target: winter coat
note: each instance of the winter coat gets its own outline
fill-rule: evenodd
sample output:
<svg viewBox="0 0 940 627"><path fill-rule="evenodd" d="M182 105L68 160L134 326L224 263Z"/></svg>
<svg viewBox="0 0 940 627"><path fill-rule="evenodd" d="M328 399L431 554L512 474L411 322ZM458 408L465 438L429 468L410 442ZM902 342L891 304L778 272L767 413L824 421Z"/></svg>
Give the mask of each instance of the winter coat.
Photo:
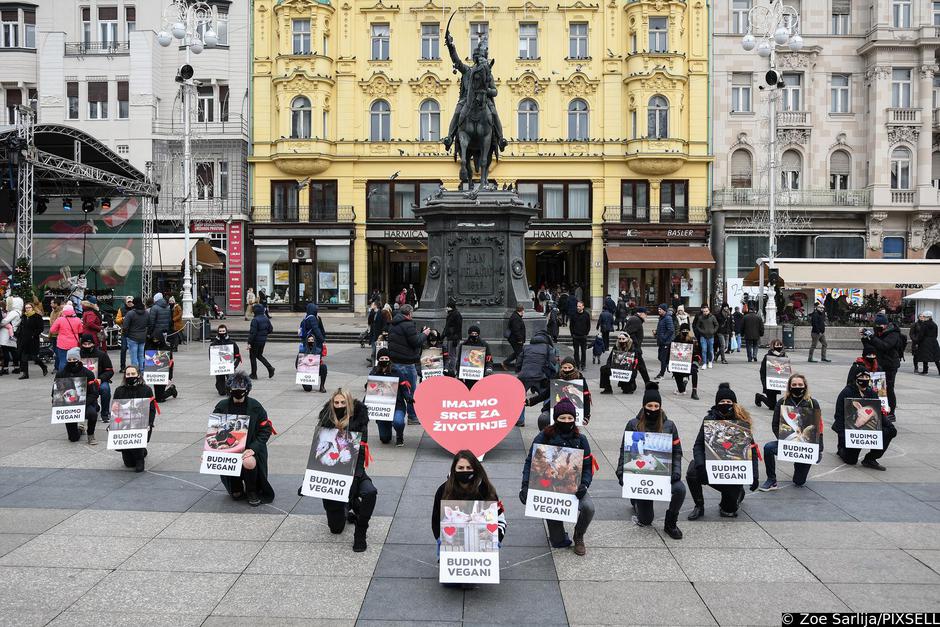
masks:
<svg viewBox="0 0 940 627"><path fill-rule="evenodd" d="M490 501L495 500L497 503L497 513L498 539L500 543L504 540L507 523L504 506L497 495L484 494L481 483L479 492L474 496L472 500ZM431 520L432 532L436 540L440 538L441 508L441 503L446 485L446 481L440 485L435 494Z"/></svg>
<svg viewBox="0 0 940 627"><path fill-rule="evenodd" d="M824 427L821 409L817 400L812 398L808 400L804 398L797 401L795 399L784 397L777 401L773 414L772 423L772 431L775 437L779 437L779 431L782 407L806 407L811 406L816 417L818 441L820 448L818 460L822 460L823 444L823 437Z"/></svg>
<svg viewBox="0 0 940 627"><path fill-rule="evenodd" d="M873 387L869 386L864 393L860 392L854 381L850 384L845 386L839 394L835 403L833 419L832 430L838 433L842 433L845 429L844 418L845 420L844 407L845 399L854 398L879 399L877 392Z"/></svg>
<svg viewBox="0 0 940 627"><path fill-rule="evenodd" d="M149 318L147 312L143 308L137 309L136 308L129 311L124 317L122 328L125 337L138 343L146 342L147 336Z"/></svg>
<svg viewBox="0 0 940 627"><path fill-rule="evenodd" d="M454 306L447 314L443 331L443 338L447 340L459 342L463 337L463 333L462 326L463 322L461 313Z"/></svg>
<svg viewBox="0 0 940 627"><path fill-rule="evenodd" d="M569 302L571 298L568 293L562 293L558 299L557 305L558 309L562 312L568 312Z"/></svg>
<svg viewBox="0 0 940 627"><path fill-rule="evenodd" d="M735 334L741 334L743 330L743 324L744 314L739 311L732 313L733 327Z"/></svg>
<svg viewBox="0 0 940 627"><path fill-rule="evenodd" d="M817 309L809 316L811 327L811 333L818 334L825 333L826 325L826 313Z"/></svg>
<svg viewBox="0 0 940 627"><path fill-rule="evenodd" d="M672 451L671 480L673 483L681 481L682 457L683 453L677 427L673 421L664 416L662 427L659 433L669 433L673 436ZM622 483L626 432L635 432L639 431L640 413L637 416L629 421L625 427L620 448L620 454L615 473L618 479ZM641 408L640 412L645 411Z"/></svg>
<svg viewBox="0 0 940 627"><path fill-rule="evenodd" d="M742 324L742 328L741 332L745 340L758 341L764 334L764 324L756 312L750 311L743 316Z"/></svg>
<svg viewBox="0 0 940 627"><path fill-rule="evenodd" d="M901 356L901 333L897 326L890 322L885 330L880 333L876 332L871 336L866 339L875 350L879 364L886 370L897 370L900 366Z"/></svg>
<svg viewBox="0 0 940 627"><path fill-rule="evenodd" d="M602 331L612 332L614 328L615 322L613 313L606 309L600 313L596 328Z"/></svg>
<svg viewBox="0 0 940 627"><path fill-rule="evenodd" d="M162 298L152 305L148 314L147 337L154 339L161 339L164 334L170 334L172 327L172 312L168 302Z"/></svg>
<svg viewBox="0 0 940 627"><path fill-rule="evenodd" d="M577 303L579 299L574 296L569 296L567 303L567 312L569 316L573 316L577 311Z"/></svg>
<svg viewBox="0 0 940 627"><path fill-rule="evenodd" d="M227 398L220 400L214 408L213 413L242 415L246 415L250 417L248 429L246 449L251 449L256 459L258 476L257 481L257 492L263 503L271 503L276 495L268 480L268 452L267 443L270 437L276 433L264 407L255 399L248 397L241 403L235 403L233 399ZM239 477L220 476L221 481L231 496L232 492L243 492L243 483Z"/></svg>
<svg viewBox="0 0 940 627"><path fill-rule="evenodd" d="M694 320L693 331L699 336L707 338L712 338L718 333L719 327L719 322L714 314L709 313L708 315L699 314Z"/></svg>
<svg viewBox="0 0 940 627"><path fill-rule="evenodd" d="M672 317L668 315L664 315L660 317L655 334L657 346L668 346L674 339L676 331Z"/></svg>
<svg viewBox="0 0 940 627"><path fill-rule="evenodd" d="M591 315L586 309L579 313L575 310L574 312L569 314L569 330L572 338L585 338L590 334L591 328Z"/></svg>
<svg viewBox="0 0 940 627"><path fill-rule="evenodd" d="M154 393L151 387L141 381L137 385L133 386L122 384L115 389L112 396L112 400L116 400L138 398L150 399L149 408L149 432L153 429L156 413L156 402L154 398ZM150 437L148 432L148 442Z"/></svg>
<svg viewBox="0 0 940 627"><path fill-rule="evenodd" d="M630 337L633 343L633 348L636 355L639 358L642 354L642 343L644 338L643 319L636 315L632 315L626 320L625 327L625 331Z"/></svg>
<svg viewBox="0 0 940 627"><path fill-rule="evenodd" d="M552 308L549 313L546 322L546 330L555 342L557 341L560 329L560 325L558 317L558 309Z"/></svg>
<svg viewBox="0 0 940 627"><path fill-rule="evenodd" d="M248 341L249 345L262 345L266 343L269 334L273 332L273 326L265 313L264 306L260 304L255 304L253 308L254 317L251 321L248 336Z"/></svg>
<svg viewBox="0 0 940 627"><path fill-rule="evenodd" d="M587 437L580 433L579 429L575 427L567 434L562 434L556 430L554 424L551 424L537 434L528 450L528 454L524 464L522 476L522 492L528 491L529 480L531 468L532 454L535 445L540 444L579 449L583 450L583 461L580 485L586 488L590 487L593 477L593 464L594 460Z"/></svg>
<svg viewBox="0 0 940 627"><path fill-rule="evenodd" d="M223 338L219 338L217 333L210 342L210 346L231 345L233 348L234 359L233 364L236 370L242 361L238 344L233 340L232 340L230 335L227 335Z"/></svg>
<svg viewBox="0 0 940 627"><path fill-rule="evenodd" d="M113 365L107 353L99 349L95 348L88 350L80 347L80 354L81 358L86 359L96 358L97 362L97 379L102 382L106 382L110 383L113 379L114 373Z"/></svg>
<svg viewBox="0 0 940 627"><path fill-rule="evenodd" d="M7 312L0 321L0 346L15 348L17 344L15 335L19 327L24 307L23 299L19 297L12 297L7 299ZM12 326L12 332L8 329Z"/></svg>
<svg viewBox="0 0 940 627"><path fill-rule="evenodd" d="M628 316L628 307L626 301L623 299L619 299L617 303L615 317L619 321L625 320Z"/></svg>
<svg viewBox="0 0 940 627"><path fill-rule="evenodd" d="M426 339L424 335L418 332L413 321L398 312L393 319L388 331L388 350L392 362L398 364L418 364L420 360L420 355Z"/></svg>
<svg viewBox="0 0 940 627"><path fill-rule="evenodd" d="M299 328L299 336L302 343L306 343L306 338L313 336L316 340L316 347L322 351L322 347L326 340L322 322L318 315L318 305L315 303L308 303L306 307L306 315L302 321Z"/></svg>
<svg viewBox="0 0 940 627"><path fill-rule="evenodd" d="M733 323L733 319L730 310L726 308L722 308L716 316L718 320L719 324L718 332L723 335L732 333Z"/></svg>
<svg viewBox="0 0 940 627"><path fill-rule="evenodd" d="M86 396L85 411L86 419L97 414L98 410L99 388L98 382L94 374L80 363L72 365L67 362L61 370L56 371L55 379L68 378L86 379Z"/></svg>
<svg viewBox="0 0 940 627"><path fill-rule="evenodd" d="M368 455L368 438L369 416L367 406L361 401L357 399L353 401L353 406L347 427L347 431L361 434L361 445L354 473L354 477L363 478L366 474L365 468ZM336 428L331 416L330 405L332 401L330 399L323 407L319 415L318 428Z"/></svg>
<svg viewBox="0 0 940 627"><path fill-rule="evenodd" d="M596 357L600 357L606 350L603 338L599 335L596 335L592 343L592 354Z"/></svg>
<svg viewBox="0 0 940 627"><path fill-rule="evenodd" d="M178 304L174 304L172 308L172 327L174 332L178 332L183 330L184 326L182 314L182 307Z"/></svg>
<svg viewBox="0 0 940 627"><path fill-rule="evenodd" d="M22 316L17 336L17 348L23 355L36 356L39 352L41 335L44 329L44 321L42 316L37 313Z"/></svg>
<svg viewBox="0 0 940 627"><path fill-rule="evenodd" d="M617 306L615 302L611 296L606 296L603 307L604 311L609 311L613 315L615 315L617 311Z"/></svg>
<svg viewBox="0 0 940 627"><path fill-rule="evenodd" d="M526 340L526 329L523 317L519 312L515 311L510 316L508 320L508 328L509 334L508 341L519 344L523 344Z"/></svg>
<svg viewBox="0 0 940 627"><path fill-rule="evenodd" d="M933 362L940 361L940 344L938 344L938 326L931 318L921 323L921 333L914 354L914 360L920 362Z"/></svg>
<svg viewBox="0 0 940 627"><path fill-rule="evenodd" d="M376 311L375 315L372 320L370 327L370 344L373 344L381 337L382 333L386 332L390 322L386 319L384 311L380 309Z"/></svg>
<svg viewBox="0 0 940 627"><path fill-rule="evenodd" d="M764 356L761 362L759 375L760 377L761 387L762 385L766 391L767 362L769 357L787 357L785 349L778 353L770 349Z"/></svg>
<svg viewBox="0 0 940 627"><path fill-rule="evenodd" d="M64 309L62 313L52 326L50 330L50 336L55 336L55 344L58 349L63 350L67 350L79 346L80 340L80 336L84 331L84 326L76 316L71 307Z"/></svg>
<svg viewBox="0 0 940 627"><path fill-rule="evenodd" d="M517 376L526 386L549 379L554 375L554 359L556 352L552 338L546 331L541 330L536 332L529 344L524 347L516 366Z"/></svg>
<svg viewBox="0 0 940 627"><path fill-rule="evenodd" d="M712 407L705 416L693 446L693 460L692 464L695 469L697 475L701 478L706 476L705 463L706 458L705 449L705 421L712 420L729 420L723 417ZM756 489L759 482L759 449L756 443L752 439L751 452L751 458L753 470L753 475L752 488ZM737 422L732 418L731 420Z"/></svg>
<svg viewBox="0 0 940 627"><path fill-rule="evenodd" d="M374 366L370 371L368 376L398 377L399 381L397 389L397 394L395 411L404 411L407 403L413 402L413 391L406 374L392 363L390 372L383 372L379 366Z"/></svg>

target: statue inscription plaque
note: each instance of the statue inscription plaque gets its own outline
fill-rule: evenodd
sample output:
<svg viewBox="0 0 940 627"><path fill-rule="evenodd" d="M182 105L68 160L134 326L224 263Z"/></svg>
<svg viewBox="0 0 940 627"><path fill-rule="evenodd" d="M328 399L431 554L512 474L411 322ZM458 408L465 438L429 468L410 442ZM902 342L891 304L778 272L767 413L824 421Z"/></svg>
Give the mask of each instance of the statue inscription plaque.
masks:
<svg viewBox="0 0 940 627"><path fill-rule="evenodd" d="M470 296L489 296L495 292L494 277L493 249L486 247L470 247L459 250L458 255L459 281L458 290L460 294Z"/></svg>

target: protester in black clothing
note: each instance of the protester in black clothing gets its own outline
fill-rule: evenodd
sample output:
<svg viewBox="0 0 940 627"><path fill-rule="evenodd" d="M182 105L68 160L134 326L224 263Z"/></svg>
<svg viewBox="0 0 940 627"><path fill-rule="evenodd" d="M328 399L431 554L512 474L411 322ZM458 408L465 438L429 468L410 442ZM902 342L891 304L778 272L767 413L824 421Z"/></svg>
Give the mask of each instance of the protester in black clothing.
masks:
<svg viewBox="0 0 940 627"><path fill-rule="evenodd" d="M87 424L87 441L89 445L97 445L94 435L98 417L98 387L95 375L82 364L79 347L75 347L67 351L65 366L55 374L55 379L73 378L86 380L85 420ZM65 423L69 441L75 442L80 439L82 431L86 431L85 423Z"/></svg>
<svg viewBox="0 0 940 627"><path fill-rule="evenodd" d="M728 383L721 383L715 396L715 404L704 418L693 447L693 462L689 465L686 477L686 482L695 505L688 516L688 520L695 520L704 516L704 499L702 487L710 484L706 470L705 437L705 421L736 421L752 429L753 425L752 420L745 408L737 403L736 395ZM720 508L720 516L729 518L736 517L738 508L745 495L744 485L719 485L711 486L721 493ZM753 470L753 479L750 488L752 492L758 489L759 481L758 446L752 442L750 451Z"/></svg>
<svg viewBox="0 0 940 627"><path fill-rule="evenodd" d="M727 363L726 358L731 351L731 337L734 323L731 311L728 304L724 302L716 316L719 322L719 329L716 338L716 357L720 359L723 364Z"/></svg>
<svg viewBox="0 0 940 627"><path fill-rule="evenodd" d="M855 398L878 399L877 393L871 386L871 375L867 372L859 372L854 383L846 386L836 398L832 428L838 434L838 448L837 453L841 460L847 464L852 465L856 464L861 451L855 448L846 448L845 432L845 399ZM861 462L863 466L872 469L882 471L887 469L878 461L888 449L890 443L897 434L897 430L889 416L882 416L881 425L883 444L883 450L869 450ZM848 425L856 428L862 426L861 424Z"/></svg>
<svg viewBox="0 0 940 627"><path fill-rule="evenodd" d="M29 379L28 366L31 359L40 367L44 377L48 374L48 368L39 357L41 335L44 329L44 321L42 315L37 312L32 303L27 302L24 306L24 312L16 335L17 347L20 359L20 369L21 375L18 379Z"/></svg>
<svg viewBox="0 0 940 627"><path fill-rule="evenodd" d="M873 329L869 330L862 329L861 333L876 351L877 359L885 374L889 408L889 414L893 416L897 408L897 401L895 393L895 380L903 354L901 333L899 328L888 320L886 315L880 313L875 317Z"/></svg>
<svg viewBox="0 0 940 627"><path fill-rule="evenodd" d="M697 391L698 385L698 375L700 364L703 364L703 356L701 346L701 342L696 342L687 322L679 326L679 334L675 341L681 343L691 344L693 348L692 356L691 369L690 373L672 373L677 386L676 395L684 395L688 384L688 379L691 379L692 388L690 398L693 400L699 400L699 396Z"/></svg>
<svg viewBox="0 0 940 627"><path fill-rule="evenodd" d="M295 361L295 369L299 361L301 355L305 355L312 354L321 356L319 368L319 377L320 383L318 393L325 393L325 382L328 372L327 366L322 356L322 347L318 344L318 340L314 335L310 335L306 339ZM314 386L310 385L302 384L302 389L306 392L311 392Z"/></svg>
<svg viewBox="0 0 940 627"><path fill-rule="evenodd" d="M504 370L508 370L517 360L525 344L526 338L526 329L523 317L525 309L522 303L516 305L515 311L510 316L508 320L505 336L512 350L512 354L501 363Z"/></svg>
<svg viewBox="0 0 940 627"><path fill-rule="evenodd" d="M582 301L578 301L575 312L571 317L569 324L569 329L572 340L575 360L582 371L586 367L587 339L591 331L591 317Z"/></svg>
<svg viewBox="0 0 940 627"><path fill-rule="evenodd" d="M748 309L744 314L742 321L742 335L745 343L748 362L757 361L757 352L760 339L764 334L765 329L763 321L759 316L756 311Z"/></svg>
<svg viewBox="0 0 940 627"><path fill-rule="evenodd" d="M135 365L130 365L125 368L123 383L114 390L113 401L136 398L149 399L148 408L148 424L147 443L151 438L157 408L153 390L143 382L139 369ZM147 455L147 447L121 450L124 466L130 468L134 468L137 473L145 471L145 459Z"/></svg>
<svg viewBox="0 0 940 627"><path fill-rule="evenodd" d="M583 426L589 425L591 416L591 393L586 378L577 368L573 358L567 356L561 363L557 380L562 381L583 381ZM528 405L534 405L541 401L543 402L542 411L537 423L540 430L544 429L551 421L550 384L538 396L531 399Z"/></svg>
<svg viewBox="0 0 940 627"><path fill-rule="evenodd" d="M454 455L447 479L440 485L435 493L431 521L432 532L437 542L440 551L441 517L441 502L446 500L463 501L495 501L498 505L496 524L498 528L498 541L502 544L507 526L504 508L495 488L489 479L481 463L470 450L461 450Z"/></svg>
<svg viewBox="0 0 940 627"><path fill-rule="evenodd" d="M267 369L269 378L273 378L275 369L264 356L264 350L269 334L273 332L273 327L263 304L258 303L253 308L254 317L251 322L248 335L249 351L249 356L251 368L250 379L257 379L257 362L260 361Z"/></svg>
<svg viewBox="0 0 940 627"><path fill-rule="evenodd" d="M778 440L782 413L794 409L798 412L803 408L811 408L815 420L813 426L805 426L799 435L809 441L816 441L818 436L819 450L819 456L814 463L818 463L821 459L823 448L823 426L821 410L818 402L811 397L805 376L801 374L794 374L789 377L786 391L783 398L775 404L772 422L772 429L775 439L764 444L764 460L767 479L758 489L765 492L778 489L776 474L776 457L778 450ZM795 462L792 481L795 485L800 486L804 485L812 464Z"/></svg>
<svg viewBox="0 0 940 627"><path fill-rule="evenodd" d="M559 316L559 312L553 301L546 301L545 306L547 310L546 330L555 342L557 342L560 328Z"/></svg>
<svg viewBox="0 0 940 627"><path fill-rule="evenodd" d="M567 316L569 301L572 296L569 295L567 291L563 291L559 297L557 303L557 308L559 312L560 324L563 327L567 325Z"/></svg>
<svg viewBox="0 0 940 627"><path fill-rule="evenodd" d="M413 308L409 303L401 306L393 319L388 331L388 347L389 355L393 364L406 375L410 385L412 393L416 391L418 383L417 374L417 366L420 362L421 353L431 329L425 326L419 333L413 320ZM409 404L407 408L408 418L408 423L414 425L419 423L413 406Z"/></svg>
<svg viewBox="0 0 940 627"><path fill-rule="evenodd" d="M413 404L413 397L414 389L406 373L398 366L392 363L388 349L382 348L377 353L377 365L369 371L369 376L397 377L399 381L395 408L392 421L377 421L377 426L379 433L380 441L384 444L390 444L393 428L396 435L396 447L404 447L403 433L406 425L405 416L408 407Z"/></svg>
<svg viewBox="0 0 940 627"><path fill-rule="evenodd" d="M854 384L860 372L864 372L873 373L882 371L877 359L877 354L873 346L863 337L862 341L863 345L862 355L856 359L850 367L846 381L846 385L850 386Z"/></svg>
<svg viewBox="0 0 940 627"><path fill-rule="evenodd" d="M462 315L458 309L456 300L452 297L448 300L447 307L447 314L443 331L443 338L448 356L448 358L445 362L445 370L454 371L456 360L460 359L457 349L463 337L462 327L463 323Z"/></svg>
<svg viewBox="0 0 940 627"><path fill-rule="evenodd" d="M658 359L661 365L660 371L656 377L657 381L665 376L668 366L670 351L670 346L675 336L675 325L673 319L668 313L667 307L664 303L660 304L657 311L659 318L655 335L658 351Z"/></svg>
<svg viewBox="0 0 940 627"><path fill-rule="evenodd" d="M683 535L677 526L678 515L686 495L686 490L681 480L681 470L682 452L681 443L676 425L667 417L662 407L662 399L657 383L650 383L644 392L643 407L636 416L627 423L620 448L620 454L615 473L621 486L623 485L624 452L627 432L642 433L668 433L672 436L671 485L672 495L665 515L664 530L667 535L676 540L682 539ZM652 524L654 517L654 501L643 499L630 499L634 514L631 519L637 526L646 527Z"/></svg>
<svg viewBox="0 0 940 627"><path fill-rule="evenodd" d="M917 371L916 366L917 362L923 362L923 370L920 374L927 375L930 362L935 365L940 375L940 344L938 344L938 327L933 319L933 315L931 311L924 311L921 315L920 337L916 348L914 352L915 372Z"/></svg>
<svg viewBox="0 0 940 627"><path fill-rule="evenodd" d="M99 383L99 391L100 409L99 416L102 423L108 423L110 418L111 384L114 372L112 363L107 353L98 349L95 336L84 332L80 337L80 355L83 360L94 360L96 367L95 373Z"/></svg>
<svg viewBox="0 0 940 627"><path fill-rule="evenodd" d="M732 329L736 339L737 347L736 352L740 352L742 348L742 342L743 322L744 314L741 312L740 307L735 307L732 316Z"/></svg>
<svg viewBox="0 0 940 627"><path fill-rule="evenodd" d="M641 307L636 310L635 314L629 317L625 323L624 329L628 334L633 342L633 347L635 355L637 359L636 371L643 379L644 385L649 383L650 379L643 355L643 351L642 346L645 334L644 335L643 325L647 317L647 311L645 307ZM636 375L634 375L634 391ZM632 393L631 390L626 393Z"/></svg>
<svg viewBox="0 0 940 627"><path fill-rule="evenodd" d="M610 348L610 333L614 330L615 324L614 316L608 309L604 309L599 316L596 329L600 331L602 336L604 352L608 351Z"/></svg>
<svg viewBox="0 0 940 627"><path fill-rule="evenodd" d="M487 342L480 337L481 329L476 325L471 325L468 329L467 339L457 346L457 355L454 360L454 376L459 378L459 366L464 347L481 347L485 348L484 366L484 376L492 373L492 356ZM460 379L470 390L477 380L471 379Z"/></svg>
<svg viewBox="0 0 940 627"><path fill-rule="evenodd" d="M622 352L629 352L633 351L633 341L627 333L622 331L619 335L616 342L608 356L606 364L600 367L600 382L601 394L612 394L611 375L613 354L615 351ZM629 382L618 381L618 385L621 389L623 393L631 393L636 390L637 366L638 360L634 352L634 358L630 368L634 372Z"/></svg>
<svg viewBox="0 0 940 627"><path fill-rule="evenodd" d="M755 404L760 408L763 404L772 411L777 407L777 398L780 392L777 390L770 390L767 386L767 360L787 356L782 340L778 339L774 339L771 343L768 353L763 358L761 364L759 373L761 384L763 388L763 393L755 393Z"/></svg>
<svg viewBox="0 0 940 627"><path fill-rule="evenodd" d="M210 346L231 345L233 348L234 361L233 359L233 367L237 370L242 360L240 354L240 350L237 344L229 335L225 324L220 324L217 328L217 333L210 342ZM215 375L215 387L219 396L224 396L228 394L227 383L226 383L228 375Z"/></svg>

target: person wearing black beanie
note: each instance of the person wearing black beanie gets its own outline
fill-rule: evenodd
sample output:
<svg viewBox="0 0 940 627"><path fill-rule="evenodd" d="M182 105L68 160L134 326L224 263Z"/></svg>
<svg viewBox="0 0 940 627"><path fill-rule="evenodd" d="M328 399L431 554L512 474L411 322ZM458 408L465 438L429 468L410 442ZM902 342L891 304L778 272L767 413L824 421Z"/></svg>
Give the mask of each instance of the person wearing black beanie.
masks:
<svg viewBox="0 0 940 627"><path fill-rule="evenodd" d="M692 384L691 400L699 400L699 396L697 391L699 366L703 359L702 355L701 344L694 336L687 322L679 326L679 334L674 342L692 344L692 355L691 370L689 374L676 372L672 373L677 387L676 394L681 396L685 394L689 378Z"/></svg>
<svg viewBox="0 0 940 627"><path fill-rule="evenodd" d="M693 499L695 506L688 516L688 520L695 520L704 516L704 499L702 486L710 484L706 470L705 433L705 421L722 421L728 423L736 423L749 429L753 428L751 417L744 407L738 404L736 395L729 383L721 383L716 393L715 404L708 412L704 418L693 447L693 460L690 464L686 476L686 482ZM739 504L745 498L744 485L723 484L711 486L721 493L720 516L729 518L736 517ZM753 474L750 491L757 490L759 483L758 449L752 438L749 448Z"/></svg>
<svg viewBox="0 0 940 627"><path fill-rule="evenodd" d="M467 338L458 345L453 363L454 372L454 376L458 378L460 373L459 367L462 357L464 347L481 347L485 349L484 366L483 377L492 373L492 355L488 343L481 336L481 328L477 325L472 325L468 327ZM473 379L460 379L470 390L477 380Z"/></svg>
<svg viewBox="0 0 940 627"><path fill-rule="evenodd" d="M390 353L386 347L378 350L376 354L377 364L369 371L369 376L397 377L399 381L395 408L392 421L376 421L380 439L383 444L390 444L393 428L396 435L396 446L403 447L404 443L403 433L405 428L406 405L413 402L413 393L408 376L399 368L391 362ZM368 385L368 379L365 385Z"/></svg>
<svg viewBox="0 0 940 627"><path fill-rule="evenodd" d="M556 380L561 381L578 381L582 382L583 400L583 423L585 427L591 420L591 393L586 379L582 373L577 367L573 357L567 357L562 360ZM538 394L525 402L529 407L543 401L542 412L538 419L537 423L540 430L548 426L551 421L550 417L551 385L540 388Z"/></svg>
<svg viewBox="0 0 940 627"><path fill-rule="evenodd" d="M643 406L635 418L631 419L627 424L624 431L616 473L619 483L623 487L624 463L624 451L626 444L626 435L629 431L635 440L638 433L641 440L644 433L667 433L671 435L672 443L671 476L672 495L665 517L664 530L667 535L676 540L682 539L683 535L677 526L678 516L686 495L686 490L681 480L681 470L682 448L676 425L668 419L662 407L662 400L658 385L652 382L647 385L643 399ZM631 520L638 526L643 527L650 526L654 518L654 501L647 499L630 499L634 514Z"/></svg>

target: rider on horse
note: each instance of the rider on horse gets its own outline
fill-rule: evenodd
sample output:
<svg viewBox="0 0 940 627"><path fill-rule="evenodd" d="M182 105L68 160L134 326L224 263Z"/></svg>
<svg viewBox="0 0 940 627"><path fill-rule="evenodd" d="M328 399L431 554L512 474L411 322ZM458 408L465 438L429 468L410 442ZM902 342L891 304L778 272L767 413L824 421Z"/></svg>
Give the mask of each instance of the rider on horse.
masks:
<svg viewBox="0 0 940 627"><path fill-rule="evenodd" d="M504 137L501 123L493 99L497 93L491 70L492 63L488 58L488 44L486 38L481 38L472 56L475 65L469 66L460 59L453 42L453 38L448 31L445 39L455 70L461 73L461 79L459 97L449 128L448 134L442 141L448 151L455 140L459 125L467 115L466 105L473 102L475 95L475 85L485 85L486 92L485 99L486 105L500 152L504 150L508 143ZM480 72L484 76L477 76Z"/></svg>

